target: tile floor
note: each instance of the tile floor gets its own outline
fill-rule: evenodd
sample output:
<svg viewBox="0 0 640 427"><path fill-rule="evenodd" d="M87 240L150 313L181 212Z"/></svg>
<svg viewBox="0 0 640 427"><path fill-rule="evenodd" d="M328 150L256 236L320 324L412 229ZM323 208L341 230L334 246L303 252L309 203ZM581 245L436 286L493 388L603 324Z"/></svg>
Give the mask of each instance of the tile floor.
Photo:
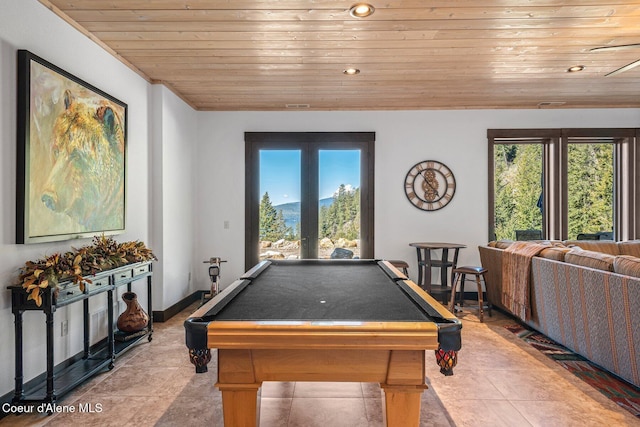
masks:
<svg viewBox="0 0 640 427"><path fill-rule="evenodd" d="M429 388L422 395L421 426L545 426L640 426L640 421L624 410L504 329L503 325L514 322L498 312L481 324L472 312L461 313L463 321L463 347L454 376L444 378L433 360L427 362L427 381ZM0 426L162 426L222 425L220 393L213 386L215 379L215 363L211 361L209 373L196 375L188 359L184 343L183 320L194 310L194 306L167 322L154 324L155 331L152 342L138 345L118 360L114 369L97 376L58 402L63 407L76 409L76 413L60 413L49 416L37 415L8 416L0 420ZM299 383L265 383L262 389L261 426L323 426L384 426L382 394L377 384L361 383ZM88 403L101 411L77 413L79 406Z"/></svg>

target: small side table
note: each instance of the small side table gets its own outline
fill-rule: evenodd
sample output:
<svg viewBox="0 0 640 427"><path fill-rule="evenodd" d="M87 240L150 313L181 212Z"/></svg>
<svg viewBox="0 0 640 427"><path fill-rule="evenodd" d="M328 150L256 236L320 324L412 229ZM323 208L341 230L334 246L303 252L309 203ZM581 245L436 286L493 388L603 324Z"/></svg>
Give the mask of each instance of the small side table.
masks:
<svg viewBox="0 0 640 427"><path fill-rule="evenodd" d="M431 242L415 242L408 245L416 248L418 265L418 285L423 288L426 292L435 297L440 296L443 305L447 306L449 302L448 296L453 286L453 274L451 277L451 282L449 285L448 274L448 268L456 269L459 251L467 245L453 243ZM440 268L440 285L432 284L431 268ZM431 250L442 250L442 255L440 260L431 258ZM449 250L453 250L453 255L452 259L449 258Z"/></svg>

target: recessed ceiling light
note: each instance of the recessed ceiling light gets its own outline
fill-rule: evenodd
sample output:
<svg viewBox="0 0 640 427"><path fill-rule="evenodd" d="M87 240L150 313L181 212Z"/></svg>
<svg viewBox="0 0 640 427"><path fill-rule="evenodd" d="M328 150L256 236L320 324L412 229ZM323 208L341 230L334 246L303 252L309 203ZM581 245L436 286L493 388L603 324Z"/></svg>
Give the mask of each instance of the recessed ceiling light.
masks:
<svg viewBox="0 0 640 427"><path fill-rule="evenodd" d="M360 73L360 70L356 68L348 68L344 70L343 73L347 75L355 75Z"/></svg>
<svg viewBox="0 0 640 427"><path fill-rule="evenodd" d="M374 13L375 9L372 5L365 3L357 3L352 6L349 10L350 16L357 18L362 18L370 16Z"/></svg>
<svg viewBox="0 0 640 427"><path fill-rule="evenodd" d="M571 72L570 73L574 72L578 72L584 70L585 66L581 65L575 65L577 66L573 66L567 69L567 72Z"/></svg>

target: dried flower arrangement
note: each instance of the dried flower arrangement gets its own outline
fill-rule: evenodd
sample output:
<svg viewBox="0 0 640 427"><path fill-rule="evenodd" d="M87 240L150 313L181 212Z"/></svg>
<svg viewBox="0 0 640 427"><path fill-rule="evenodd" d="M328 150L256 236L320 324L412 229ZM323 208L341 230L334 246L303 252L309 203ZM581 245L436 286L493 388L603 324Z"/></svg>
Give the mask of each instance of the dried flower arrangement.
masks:
<svg viewBox="0 0 640 427"><path fill-rule="evenodd" d="M41 290L50 287L54 290L60 281L71 281L80 285L81 290L84 291L84 283L92 283L84 276L90 276L102 271L112 269L126 264L154 260L158 260L150 249L141 241L133 241L118 243L112 238L102 235L93 237L92 244L64 253L55 253L45 258L34 261L27 261L20 271L16 284L22 286L29 295L27 299L34 300L37 306L41 306L42 302Z"/></svg>

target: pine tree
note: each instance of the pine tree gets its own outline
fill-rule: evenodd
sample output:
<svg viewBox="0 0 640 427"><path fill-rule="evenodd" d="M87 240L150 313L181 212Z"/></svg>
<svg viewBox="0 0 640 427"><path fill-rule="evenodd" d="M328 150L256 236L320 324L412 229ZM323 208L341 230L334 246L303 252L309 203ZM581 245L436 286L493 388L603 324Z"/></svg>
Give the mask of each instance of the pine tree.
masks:
<svg viewBox="0 0 640 427"><path fill-rule="evenodd" d="M332 240L343 238L352 240L360 237L360 189L348 191L345 185L341 184L333 198L331 205L321 207L319 216L320 230L320 238L328 237Z"/></svg>
<svg viewBox="0 0 640 427"><path fill-rule="evenodd" d="M613 227L613 150L612 144L568 144L568 194L569 238L576 238L579 233L595 233L599 231L611 231Z"/></svg>
<svg viewBox="0 0 640 427"><path fill-rule="evenodd" d="M291 234L290 228L286 227L282 210L277 211L272 204L269 197L268 192L265 192L260 202L259 215L260 240L275 241L287 237L287 234Z"/></svg>
<svg viewBox="0 0 640 427"><path fill-rule="evenodd" d="M496 145L494 154L495 176L494 180L495 214L495 233L497 239L515 239L515 230L542 229L542 213L537 205L542 192L541 174L542 162L542 148L540 144Z"/></svg>

